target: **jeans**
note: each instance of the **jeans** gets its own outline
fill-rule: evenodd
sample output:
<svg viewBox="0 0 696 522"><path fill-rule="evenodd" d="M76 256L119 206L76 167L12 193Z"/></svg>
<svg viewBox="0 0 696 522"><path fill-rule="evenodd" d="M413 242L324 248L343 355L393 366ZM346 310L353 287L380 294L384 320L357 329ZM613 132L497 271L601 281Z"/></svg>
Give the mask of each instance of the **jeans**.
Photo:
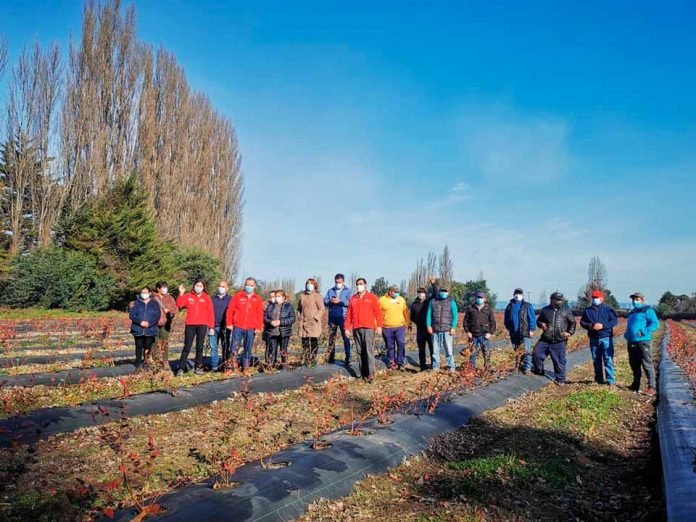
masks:
<svg viewBox="0 0 696 522"><path fill-rule="evenodd" d="M484 367L488 368L490 364L490 356L489 341L485 337L485 335L474 335L472 338L472 342L473 346L472 353L470 357L469 362L475 370L477 362L477 358L479 350L483 353L484 361Z"/></svg>
<svg viewBox="0 0 696 522"><path fill-rule="evenodd" d="M195 365L196 369L202 367L204 344L208 329L207 325L185 325L185 339L179 362L179 368L185 372L189 370L188 363L188 358L194 339L196 340Z"/></svg>
<svg viewBox="0 0 696 522"><path fill-rule="evenodd" d="M387 354L387 367L391 369L395 367L395 365L400 367L404 366L405 362L406 327L402 326L393 328L385 327L382 331ZM396 349L396 358L395 355L395 347Z"/></svg>
<svg viewBox="0 0 696 522"><path fill-rule="evenodd" d="M428 333L426 329L417 328L416 335L416 340L418 348L420 370L423 371L427 369L426 363L427 361L426 356L426 346L428 347L431 363L433 362L433 337Z"/></svg>
<svg viewBox="0 0 696 522"><path fill-rule="evenodd" d="M529 371L532 367L532 339L528 337L522 337L519 333L511 332L510 337L511 343L516 351L519 347L523 347L524 351L524 355L522 359L520 369L524 371Z"/></svg>
<svg viewBox="0 0 696 522"><path fill-rule="evenodd" d="M311 366L315 366L317 361L318 345L318 337L301 337L302 353L302 361L304 365Z"/></svg>
<svg viewBox="0 0 696 522"><path fill-rule="evenodd" d="M236 357L240 343L243 347L242 366L243 371L251 365L253 345L255 336L255 329L242 329L235 326L232 331L230 350L228 356L228 362L232 357Z"/></svg>
<svg viewBox="0 0 696 522"><path fill-rule="evenodd" d="M221 348L223 361L227 360L230 340L229 330L223 327L214 327L215 335L208 335L209 343L211 350L211 365L213 370L217 369L219 364L218 349L218 344Z"/></svg>
<svg viewBox="0 0 696 522"><path fill-rule="evenodd" d="M594 367L595 379L596 383L603 384L605 381L609 384L613 384L615 380L613 361L614 352L613 339L609 337L599 339L595 338L590 338L590 349Z"/></svg>
<svg viewBox="0 0 696 522"><path fill-rule="evenodd" d="M534 355L534 364L535 372L542 375L544 371L544 361L549 354L552 360L555 376L555 381L564 383L566 379L566 342L549 343L541 340L537 345Z"/></svg>
<svg viewBox="0 0 696 522"><path fill-rule="evenodd" d="M267 340L265 359L266 364L275 367L277 362L279 349L280 349L281 367L282 369L287 365L288 353L288 347L290 339L290 336L273 335L268 335Z"/></svg>
<svg viewBox="0 0 696 522"><path fill-rule="evenodd" d="M632 386L636 391L640 389L641 377L641 368L645 372L648 382L648 387L655 389L655 373L652 360L652 347L650 341L640 341L638 342L628 342L628 349L629 361L633 374L633 381Z"/></svg>
<svg viewBox="0 0 696 522"><path fill-rule="evenodd" d="M373 378L376 372L374 354L374 343L375 331L368 328L357 328L353 330L355 346L359 353L359 364L361 377L368 379Z"/></svg>
<svg viewBox="0 0 696 522"><path fill-rule="evenodd" d="M453 351L453 336L448 332L436 332L432 334L433 346L432 365L433 369L439 369L440 365L440 351L441 347L444 348L447 364L450 370L455 370L456 368Z"/></svg>
<svg viewBox="0 0 696 522"><path fill-rule="evenodd" d="M350 362L351 356L351 344L350 340L345 333L345 319L331 319L329 322L329 327L330 331L328 343L328 351L329 355L328 362L331 363L335 362L335 345L337 334L339 330L342 337L344 345L345 361L346 363Z"/></svg>
<svg viewBox="0 0 696 522"><path fill-rule="evenodd" d="M155 336L134 336L135 348L135 353L136 357L135 362L135 366L138 367L142 366L143 363L144 353L150 350L155 340Z"/></svg>

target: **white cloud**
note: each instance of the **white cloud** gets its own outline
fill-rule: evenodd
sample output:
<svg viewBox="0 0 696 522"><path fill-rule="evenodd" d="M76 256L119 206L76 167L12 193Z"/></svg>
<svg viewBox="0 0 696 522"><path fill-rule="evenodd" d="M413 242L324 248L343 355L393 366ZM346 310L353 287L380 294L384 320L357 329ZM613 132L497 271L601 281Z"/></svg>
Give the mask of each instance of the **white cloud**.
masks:
<svg viewBox="0 0 696 522"><path fill-rule="evenodd" d="M457 122L458 137L461 148L462 160L465 166L472 174L501 183L516 182L543 183L564 176L569 169L571 157L568 141L570 129L569 123L559 117L543 114L522 114L509 109L498 107L492 107L485 110L479 109L464 110L459 114Z"/></svg>

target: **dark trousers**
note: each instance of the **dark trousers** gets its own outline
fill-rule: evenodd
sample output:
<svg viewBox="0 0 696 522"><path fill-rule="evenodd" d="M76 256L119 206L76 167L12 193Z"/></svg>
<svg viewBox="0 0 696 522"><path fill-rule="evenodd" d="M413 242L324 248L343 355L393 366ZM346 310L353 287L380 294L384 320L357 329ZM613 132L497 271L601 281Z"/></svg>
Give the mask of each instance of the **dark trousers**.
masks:
<svg viewBox="0 0 696 522"><path fill-rule="evenodd" d="M359 353L359 364L361 377L366 378L373 378L376 372L374 354L374 349L375 331L368 328L357 328L353 330L355 346Z"/></svg>
<svg viewBox="0 0 696 522"><path fill-rule="evenodd" d="M310 366L315 366L317 361L318 345L318 337L302 337L301 342L303 354L303 364Z"/></svg>
<svg viewBox="0 0 696 522"><path fill-rule="evenodd" d="M242 364L243 371L251 365L253 346L255 335L255 329L242 329L234 326L232 332L230 349L228 355L228 362L232 357L236 357L240 343L243 347Z"/></svg>
<svg viewBox="0 0 696 522"><path fill-rule="evenodd" d="M566 342L549 343L541 340L537 345L534 352L534 368L536 373L541 374L544 372L544 362L547 356L551 355L555 376L556 382L565 382L566 378Z"/></svg>
<svg viewBox="0 0 696 522"><path fill-rule="evenodd" d="M416 340L418 348L419 359L419 363L421 371L425 371L427 369L426 362L427 364L426 353L426 346L428 347L431 364L433 359L433 343L432 336L428 333L426 328L417 328L416 335Z"/></svg>
<svg viewBox="0 0 696 522"><path fill-rule="evenodd" d="M344 345L345 361L346 363L350 362L351 356L351 344L350 340L345 333L345 319L329 319L329 328L330 330L328 342L328 363L335 363L335 347L336 339L339 329Z"/></svg>
<svg viewBox="0 0 696 522"><path fill-rule="evenodd" d="M633 380L632 387L639 391L641 380L641 369L645 372L648 383L648 387L655 389L655 373L652 360L652 347L650 341L641 341L637 342L628 342L628 348L629 362L633 375Z"/></svg>
<svg viewBox="0 0 696 522"><path fill-rule="evenodd" d="M179 362L179 368L186 372L188 371L188 358L194 339L196 340L195 365L196 368L202 368L203 358L203 353L205 341L207 334L209 328L205 325L185 325L185 336L184 345Z"/></svg>
<svg viewBox="0 0 696 522"><path fill-rule="evenodd" d="M385 327L382 332L387 354L387 364L388 368L393 368L396 366L402 367L405 363L406 328L403 326L391 328Z"/></svg>
<svg viewBox="0 0 696 522"><path fill-rule="evenodd" d="M281 367L285 367L287 365L288 353L288 347L290 339L290 336L273 335L269 335L267 339L265 359L266 363L274 367L276 366L278 355L280 350Z"/></svg>
<svg viewBox="0 0 696 522"><path fill-rule="evenodd" d="M134 336L136 358L135 363L137 367L141 366L143 362L144 353L150 350L155 340L155 336Z"/></svg>

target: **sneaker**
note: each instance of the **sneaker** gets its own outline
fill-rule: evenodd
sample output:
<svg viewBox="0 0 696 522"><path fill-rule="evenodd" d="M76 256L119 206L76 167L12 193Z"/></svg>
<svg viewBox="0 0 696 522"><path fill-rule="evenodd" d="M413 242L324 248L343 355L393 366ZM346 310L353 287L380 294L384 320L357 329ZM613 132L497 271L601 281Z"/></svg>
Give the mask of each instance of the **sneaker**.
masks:
<svg viewBox="0 0 696 522"><path fill-rule="evenodd" d="M204 370L201 368L197 368L196 370L195 368L194 374L199 376L204 374Z"/></svg>
<svg viewBox="0 0 696 522"><path fill-rule="evenodd" d="M523 369L525 370L522 370L522 374L525 375L530 375L532 374L531 370L527 369Z"/></svg>
<svg viewBox="0 0 696 522"><path fill-rule="evenodd" d="M646 392L649 395L654 395L655 391L652 387L647 387Z"/></svg>
<svg viewBox="0 0 696 522"><path fill-rule="evenodd" d="M184 375L184 373L183 369L178 369L175 374L176 377L180 377Z"/></svg>
<svg viewBox="0 0 696 522"><path fill-rule="evenodd" d="M563 381L554 381L556 385L560 386L564 386L567 384Z"/></svg>
<svg viewBox="0 0 696 522"><path fill-rule="evenodd" d="M399 365L398 368L399 371L401 372L405 371L405 369L404 365Z"/></svg>

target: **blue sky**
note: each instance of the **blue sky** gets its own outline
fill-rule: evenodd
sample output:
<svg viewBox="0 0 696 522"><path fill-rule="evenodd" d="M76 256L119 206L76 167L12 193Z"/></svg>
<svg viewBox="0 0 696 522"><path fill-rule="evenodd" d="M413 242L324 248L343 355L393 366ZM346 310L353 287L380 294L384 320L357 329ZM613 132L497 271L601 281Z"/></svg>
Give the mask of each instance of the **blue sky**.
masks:
<svg viewBox="0 0 696 522"><path fill-rule="evenodd" d="M664 291L696 292L696 228L692 212L696 187L696 4L686 1L480 2L136 2L139 35L147 42L173 50L195 88L209 94L214 105L234 121L240 138L247 191L244 233L243 272L265 279L291 275L300 283L315 273L328 282L336 271L362 273L370 280L382 275L394 283L407 278L417 259L449 243L457 279L471 279L481 270L499 296L505 297L518 285L534 293L560 289L573 296L585 280L588 260L597 253L608 267L610 287L621 298L639 288L653 301ZM1 0L0 29L8 34L13 54L33 40L66 42L69 34L79 34L81 2L13 2Z"/></svg>

